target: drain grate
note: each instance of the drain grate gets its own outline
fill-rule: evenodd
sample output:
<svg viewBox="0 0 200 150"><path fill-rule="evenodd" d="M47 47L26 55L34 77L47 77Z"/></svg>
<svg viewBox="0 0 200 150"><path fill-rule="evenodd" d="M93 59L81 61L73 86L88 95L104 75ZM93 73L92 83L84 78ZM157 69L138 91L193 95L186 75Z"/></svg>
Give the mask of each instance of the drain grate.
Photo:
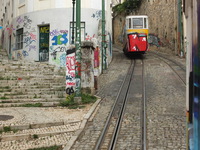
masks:
<svg viewBox="0 0 200 150"><path fill-rule="evenodd" d="M6 115L0 115L0 121L6 121L14 118L14 116Z"/></svg>

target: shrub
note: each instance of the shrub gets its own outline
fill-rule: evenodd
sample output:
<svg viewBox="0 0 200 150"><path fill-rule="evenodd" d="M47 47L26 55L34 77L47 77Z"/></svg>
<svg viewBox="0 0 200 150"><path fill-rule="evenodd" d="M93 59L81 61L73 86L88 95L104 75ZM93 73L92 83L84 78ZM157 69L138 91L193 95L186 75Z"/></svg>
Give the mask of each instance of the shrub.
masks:
<svg viewBox="0 0 200 150"><path fill-rule="evenodd" d="M84 107L81 105L84 104L94 103L97 99L96 97L91 95L82 93L81 96L81 102L79 105L78 103L74 101L75 94L74 94L67 96L66 100L60 102L60 106L67 107L73 109Z"/></svg>

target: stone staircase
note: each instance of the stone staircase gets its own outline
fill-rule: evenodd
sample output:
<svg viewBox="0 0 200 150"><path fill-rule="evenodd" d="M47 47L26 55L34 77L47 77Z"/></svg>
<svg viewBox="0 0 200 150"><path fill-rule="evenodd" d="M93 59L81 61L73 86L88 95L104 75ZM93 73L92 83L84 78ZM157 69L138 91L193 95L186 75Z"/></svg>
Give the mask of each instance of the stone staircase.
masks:
<svg viewBox="0 0 200 150"><path fill-rule="evenodd" d="M57 106L60 100L65 100L65 68L57 68L44 62L32 62L18 61L8 60L8 57L5 51L1 49L0 52L0 107L16 106L20 106L26 104L34 104L39 103L43 106Z"/></svg>
<svg viewBox="0 0 200 150"><path fill-rule="evenodd" d="M20 150L52 146L57 145L61 150L63 145L65 145L79 128L81 121L67 121L66 113L64 113L67 109L60 107L51 107L54 106L58 106L59 102L66 99L65 88L66 77L65 74L66 71L65 68L58 68L52 65L50 65L44 62L30 62L9 60L6 51L0 49L0 106L2 110L0 114L0 149L5 150L10 150L15 149ZM38 117L37 116L32 112L36 112L36 114L40 115L38 123L24 122L24 117L26 112L30 112L33 113L31 120ZM18 113L12 116L16 121L8 120L4 122L1 119L11 112L18 112ZM50 120L41 120L41 118L50 118ZM53 116L55 114L62 114L63 109L63 115ZM20 108L23 112L19 112ZM29 108L25 107L29 105ZM23 105L24 107L18 107Z"/></svg>

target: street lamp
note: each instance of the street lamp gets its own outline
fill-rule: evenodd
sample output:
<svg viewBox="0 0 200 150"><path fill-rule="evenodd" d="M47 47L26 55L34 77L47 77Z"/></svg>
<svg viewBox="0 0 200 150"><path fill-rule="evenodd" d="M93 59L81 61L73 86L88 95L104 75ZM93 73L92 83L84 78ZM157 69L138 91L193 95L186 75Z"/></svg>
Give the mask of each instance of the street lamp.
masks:
<svg viewBox="0 0 200 150"><path fill-rule="evenodd" d="M72 0L73 7L72 14L72 42L70 43L74 44L74 12L75 4L75 0Z"/></svg>

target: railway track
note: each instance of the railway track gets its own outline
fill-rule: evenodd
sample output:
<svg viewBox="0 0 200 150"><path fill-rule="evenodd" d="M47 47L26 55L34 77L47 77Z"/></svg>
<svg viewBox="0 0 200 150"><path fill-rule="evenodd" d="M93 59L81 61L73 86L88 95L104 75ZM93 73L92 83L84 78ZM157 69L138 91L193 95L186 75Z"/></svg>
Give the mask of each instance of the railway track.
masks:
<svg viewBox="0 0 200 150"><path fill-rule="evenodd" d="M181 64L165 56L164 56L161 54L155 52L151 52L151 54L155 55L153 56L159 58L161 60L169 66L178 77L181 82L185 85L186 85L186 78L185 74L186 68Z"/></svg>
<svg viewBox="0 0 200 150"><path fill-rule="evenodd" d="M120 89L114 104L108 117L102 132L95 146L95 150L109 150L120 149L120 145L124 143L128 143L127 147L133 149L139 149L146 150L146 110L145 93L144 70L144 63L143 58L139 59L132 59L132 63ZM127 138L120 138L125 137Z"/></svg>

